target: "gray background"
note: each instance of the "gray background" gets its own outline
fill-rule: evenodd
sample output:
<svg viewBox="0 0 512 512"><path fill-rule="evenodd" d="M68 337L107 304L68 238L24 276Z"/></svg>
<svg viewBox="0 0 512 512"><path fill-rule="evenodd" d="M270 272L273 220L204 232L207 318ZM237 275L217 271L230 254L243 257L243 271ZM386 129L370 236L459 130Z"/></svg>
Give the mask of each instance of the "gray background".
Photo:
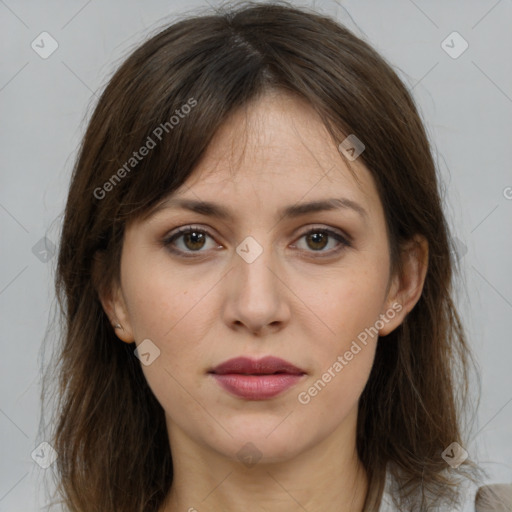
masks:
<svg viewBox="0 0 512 512"><path fill-rule="evenodd" d="M0 0L0 29L3 39L0 75L1 143L0 221L2 249L0 279L1 340L0 375L0 511L40 510L45 502L40 483L44 472L30 457L42 439L38 438L40 383L38 353L48 322L52 304L55 255L42 253L38 244L44 236L56 244L70 175L77 148L97 97L121 59L147 36L178 13L208 4L197 1L52 1L44 2ZM450 1L393 0L388 2L329 0L305 3L335 16L384 55L411 89L424 117L444 182L446 210L458 244L463 277L458 303L481 370L482 402L467 451L489 471L488 482L512 482L512 342L510 331L512 312L512 229L511 117L512 113L512 0ZM44 60L30 45L45 30L59 43L56 51ZM457 58L450 57L441 43L456 30L470 46ZM460 52L462 41L452 36L446 41L452 52Z"/></svg>

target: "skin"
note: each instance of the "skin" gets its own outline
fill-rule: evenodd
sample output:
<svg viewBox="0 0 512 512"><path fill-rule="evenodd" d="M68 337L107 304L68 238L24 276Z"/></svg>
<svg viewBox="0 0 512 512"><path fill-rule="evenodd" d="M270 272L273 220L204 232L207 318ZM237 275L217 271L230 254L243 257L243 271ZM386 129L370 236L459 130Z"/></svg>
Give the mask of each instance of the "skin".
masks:
<svg viewBox="0 0 512 512"><path fill-rule="evenodd" d="M233 211L231 219L220 219L174 207L165 208L146 220L132 223L126 228L121 261L121 279L101 301L109 317L123 326L115 332L124 343L149 339L160 349L160 355L142 371L165 412L176 477L161 512L187 511L361 511L367 490L367 476L356 452L357 403L371 371L378 336L369 339L367 344L307 405L298 402L298 394L309 389L350 346L357 336L398 303L402 309L378 331L381 337L395 329L419 300L425 277L428 248L423 238L403 248L404 270L402 276L390 276L389 248L383 209L372 176L359 158L351 163L359 182L355 180L311 106L291 96L276 93L266 95L230 117L217 134L190 180L171 196L217 202ZM223 390L207 372L222 361L243 355L259 358L270 354L288 360L306 372L300 383L272 399L254 402L238 398ZM367 212L365 217L348 208L306 214L296 218L276 218L277 211L288 205L333 197L353 199ZM170 252L162 241L181 226L194 225L209 232L205 239L178 238L173 246L194 257L184 258ZM235 248L249 235L255 239L264 251L250 264L240 257ZM343 246L332 237L303 236L313 228L328 228L351 237L351 246ZM245 448L260 460L248 468L236 454L249 441L256 448Z"/></svg>

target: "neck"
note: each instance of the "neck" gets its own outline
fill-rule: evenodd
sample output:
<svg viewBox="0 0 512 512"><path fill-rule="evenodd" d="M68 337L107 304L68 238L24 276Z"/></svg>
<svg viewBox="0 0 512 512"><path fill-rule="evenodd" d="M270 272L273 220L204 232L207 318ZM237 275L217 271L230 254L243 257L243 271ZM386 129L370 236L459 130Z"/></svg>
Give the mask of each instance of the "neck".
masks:
<svg viewBox="0 0 512 512"><path fill-rule="evenodd" d="M168 420L170 438L173 449L174 480L166 502L159 512L210 512L244 510L250 512L283 512L305 510L309 512L362 512L368 488L367 474L357 455L354 434L348 443L346 434L337 431L317 445L284 462L259 462L249 467L236 460L221 455L217 452L195 444L176 425L172 425Z"/></svg>

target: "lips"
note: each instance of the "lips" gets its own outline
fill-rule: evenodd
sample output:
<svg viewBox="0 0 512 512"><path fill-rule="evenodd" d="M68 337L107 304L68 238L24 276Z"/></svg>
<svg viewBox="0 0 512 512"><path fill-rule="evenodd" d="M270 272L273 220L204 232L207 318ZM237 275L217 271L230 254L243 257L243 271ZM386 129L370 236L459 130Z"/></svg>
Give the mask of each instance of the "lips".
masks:
<svg viewBox="0 0 512 512"><path fill-rule="evenodd" d="M279 358L268 356L258 360L255 360L245 357L234 358L224 362L214 368L211 372L218 375L233 374L258 375L269 375L277 373L295 375L303 375L305 372L291 363Z"/></svg>
<svg viewBox="0 0 512 512"><path fill-rule="evenodd" d="M218 384L225 390L235 396L249 400L262 400L275 397L299 382L306 373L291 363L279 358L268 356L258 360L242 357L231 359L217 366L209 372Z"/></svg>

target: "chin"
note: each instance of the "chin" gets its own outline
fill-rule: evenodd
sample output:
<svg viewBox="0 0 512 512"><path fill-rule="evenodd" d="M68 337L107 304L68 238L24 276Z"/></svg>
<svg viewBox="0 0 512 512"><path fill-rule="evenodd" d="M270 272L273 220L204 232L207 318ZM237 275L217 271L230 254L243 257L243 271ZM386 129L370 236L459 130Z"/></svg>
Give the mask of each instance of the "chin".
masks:
<svg viewBox="0 0 512 512"><path fill-rule="evenodd" d="M223 442L219 443L212 447L226 457L245 463L250 467L256 463L261 464L266 463L270 464L286 462L294 458L313 444L315 440L306 438L307 432L299 432L299 427L293 425L291 429L284 421L281 425L282 418L278 421L255 421L249 426L244 421L244 425L235 425L231 423L227 428L233 437L223 436Z"/></svg>

